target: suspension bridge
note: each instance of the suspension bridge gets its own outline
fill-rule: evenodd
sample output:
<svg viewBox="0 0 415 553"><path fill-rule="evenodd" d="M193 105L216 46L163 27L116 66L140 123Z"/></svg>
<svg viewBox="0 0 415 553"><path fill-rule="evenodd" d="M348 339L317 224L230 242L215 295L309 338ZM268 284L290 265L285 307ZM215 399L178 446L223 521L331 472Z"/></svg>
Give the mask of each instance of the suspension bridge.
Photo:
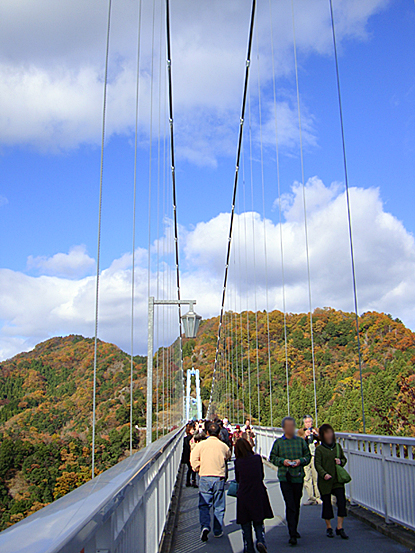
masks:
<svg viewBox="0 0 415 553"><path fill-rule="evenodd" d="M265 188L263 129L261 120L261 74L257 63L257 89L254 102L252 89L252 67L259 54L254 33L258 4L252 0L249 19L246 21L247 43L245 60L241 60L242 90L233 181L229 184L230 215L223 240L224 261L214 363L210 368L209 397L201 398L199 369L188 367L185 374L183 349L190 339L196 338L201 317L196 313L197 299L182 299L177 188L179 184L176 160L173 73L175 69L171 41L170 0L153 1L152 50L156 43L154 12L160 12L158 83L154 55L151 60L151 93L159 86L159 133L156 160L158 186L156 204L163 207L157 212L157 230L168 217L167 233L157 241L157 278L155 284L150 281L150 231L148 273L147 417L146 417L146 448L133 452L134 354L136 325L146 326L136 319L136 223L139 179L137 152L140 143L139 115L142 7L138 1L136 103L135 103L135 157L132 202L132 271L131 272L130 456L101 474L95 469L95 439L97 434L97 358L98 356L101 259L102 199L105 193L105 134L107 113L112 5L115 0L108 0L102 110L101 163L99 173L97 267L95 280L95 335L93 364L92 463L89 482L0 533L0 551L3 553L182 553L191 551L243 552L242 535L236 523L235 499L228 498L224 534L221 539L203 544L198 540L197 491L184 488L181 464L184 424L188 419L223 415L236 422L255 419L256 451L267 460L274 440L282 434L275 413L276 385L271 360L270 303L268 295L268 260L277 253L270 251L265 221ZM400 544L389 537L392 527L415 532L415 438L367 435L363 366L350 195L335 12L332 0L327 1L328 14L331 22L335 83L337 92L339 135L344 170L345 222L350 255L350 289L355 330L355 363L358 375L361 433L337 433L348 459L352 482L346 486L352 513L363 513L360 518L379 521L371 526L351 516L349 543L326 541L321 530L320 512L315 506L303 507L300 528L303 537L299 546L304 551L366 551L375 547L379 553L408 552L410 538L402 539ZM308 372L312 384L312 400L308 406L319 423L317 362L315 353L311 258L307 213L300 83L296 46L296 21L293 0L291 2L304 232L304 268L306 275L310 356ZM285 363L285 414L291 414L290 367L287 340L287 298L284 259L287 253L282 229L282 194L280 189L280 156L278 143L277 87L274 67L273 2L269 1L274 120L275 119L275 183L278 191L279 242L272 247L279 253ZM266 524L267 541L270 552L286 546L284 510L275 469L266 465L266 482L276 518ZM265 302L263 331L267 347L266 371L269 374L264 398L260 396L258 260L264 263L265 281L261 289ZM254 117L259 141L259 182L264 210L263 244L257 242L258 221L254 220L253 152ZM245 289L249 277L255 280L254 298L236 291ZM152 133L150 133L149 221L151 213ZM247 183L251 184L252 218L247 209ZM173 349L163 347L172 331L177 337ZM195 377L196 397L192 397L192 377ZM183 315L182 308L188 306L189 311ZM162 70L162 52L164 52L164 70Z"/></svg>

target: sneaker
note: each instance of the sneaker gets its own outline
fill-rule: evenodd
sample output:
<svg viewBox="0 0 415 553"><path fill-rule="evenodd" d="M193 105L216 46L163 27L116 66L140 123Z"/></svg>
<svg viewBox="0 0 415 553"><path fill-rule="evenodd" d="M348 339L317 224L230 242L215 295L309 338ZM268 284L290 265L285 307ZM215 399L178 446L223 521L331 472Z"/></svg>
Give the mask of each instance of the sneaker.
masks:
<svg viewBox="0 0 415 553"><path fill-rule="evenodd" d="M315 504L315 501L313 499L309 499L302 504L305 506L310 506Z"/></svg>
<svg viewBox="0 0 415 553"><path fill-rule="evenodd" d="M323 501L319 498L316 499L316 504L318 505L322 505Z"/></svg>
<svg viewBox="0 0 415 553"><path fill-rule="evenodd" d="M214 534L215 539L216 538L220 538L224 535L222 530L219 534Z"/></svg>
<svg viewBox="0 0 415 553"><path fill-rule="evenodd" d="M332 528L328 528L326 531L326 536L329 538L334 538L334 533Z"/></svg>
<svg viewBox="0 0 415 553"><path fill-rule="evenodd" d="M192 485L193 488L198 488L197 482L196 484L195 481Z"/></svg>
<svg viewBox="0 0 415 553"><path fill-rule="evenodd" d="M289 545L293 546L297 545L297 538L295 537L291 537L289 540Z"/></svg>
<svg viewBox="0 0 415 553"><path fill-rule="evenodd" d="M210 531L208 528L203 528L202 532L200 537L201 541L206 542L208 541L208 535Z"/></svg>
<svg viewBox="0 0 415 553"><path fill-rule="evenodd" d="M258 542L256 546L259 553L267 553L267 549L265 545L261 542Z"/></svg>
<svg viewBox="0 0 415 553"><path fill-rule="evenodd" d="M339 535L341 538L346 540L350 538L349 537L345 532L343 528L339 529L336 528L336 535Z"/></svg>

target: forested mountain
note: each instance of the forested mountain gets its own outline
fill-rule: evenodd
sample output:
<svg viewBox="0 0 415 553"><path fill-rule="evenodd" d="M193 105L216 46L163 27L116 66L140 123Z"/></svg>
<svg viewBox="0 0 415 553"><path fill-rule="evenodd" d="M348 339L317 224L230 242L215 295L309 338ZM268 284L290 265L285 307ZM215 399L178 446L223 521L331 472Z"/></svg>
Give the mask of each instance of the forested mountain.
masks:
<svg viewBox="0 0 415 553"><path fill-rule="evenodd" d="M259 422L263 425L279 425L282 417L287 414L286 360L287 357L291 414L299 419L306 413L314 414L312 349L310 334L310 317L306 314L289 314L286 319L287 355L284 334L284 315L274 310L267 318L266 312L226 313L222 330L222 343L213 396L215 412L230 415L231 420L242 419L244 414L251 413L254 422ZM394 320L388 315L369 311L359 318L363 381L366 418L366 432L415 435L415 334L405 327L398 319ZM355 315L331 309L316 309L313 315L313 334L318 414L319 422L331 422L337 430L363 432ZM200 369L202 377L202 399L207 400L210 394L218 322L217 318L203 322L196 340L188 340L184 347L185 368L192 366ZM270 374L272 395L272 422L271 415Z"/></svg>
<svg viewBox="0 0 415 553"><path fill-rule="evenodd" d="M33 351L20 354L0 365L0 528L5 528L90 479L93 360L94 340L77 336L53 338L38 345ZM223 321L221 348L213 396L213 410L221 416L228 415L234 422L251 413L253 421L263 425L278 424L287 411L286 358L283 314L275 310L268 315L264 312L226 313ZM367 432L415 435L415 335L400 322L387 315L371 312L359 317ZM318 309L313 314L314 350L319 421L331 422L337 430L362 431L359 371L354 315L330 309ZM105 470L128 454L129 445L130 357L112 344L99 342L97 365L97 418L96 461L97 471ZM288 314L286 320L287 358L291 412L298 419L306 412L314 413L313 376L309 316L305 314ZM154 358L155 376L154 412L155 433L170 429L178 418L181 406L178 340L170 346L159 350ZM217 336L218 318L202 321L196 340L184 340L184 370L193 366L200 369L202 398L206 409L210 394ZM133 421L139 427L145 426L146 358L137 356L134 360L134 386ZM140 438L145 432L133 429L134 449L140 448Z"/></svg>

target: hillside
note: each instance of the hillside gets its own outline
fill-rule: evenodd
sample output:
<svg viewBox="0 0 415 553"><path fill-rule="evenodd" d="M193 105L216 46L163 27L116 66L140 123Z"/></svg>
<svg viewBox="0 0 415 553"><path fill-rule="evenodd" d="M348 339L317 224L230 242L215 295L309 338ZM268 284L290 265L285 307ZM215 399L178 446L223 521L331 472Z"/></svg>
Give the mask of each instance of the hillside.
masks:
<svg viewBox="0 0 415 553"><path fill-rule="evenodd" d="M261 421L262 425L278 424L287 412L284 321L282 312L274 311L269 314L269 332L273 417L271 422L270 408L267 317L265 312L226 313L222 333L225 350L218 369L214 397L214 411L229 415L231 420L242 419L243 415L249 413L249 405L254 422ZM400 322L385 314L369 312L359 318L367 432L371 433L415 435L415 335ZM316 309L313 316L314 343L319 421L331 422L338 430L362 432L362 424L358 356L354 314L330 309ZM298 420L306 413L314 414L311 344L309 318L307 314L288 314L287 319L287 350L291 412ZM218 318L202 321L197 339L184 341L185 369L193 366L200 369L202 380L202 399L208 400L211 386L212 368L214 361ZM260 418L258 411L258 379L260 394ZM232 386L233 394L239 396L239 402L229 392ZM251 381L251 394L249 394L249 376Z"/></svg>
<svg viewBox="0 0 415 553"><path fill-rule="evenodd" d="M92 386L94 340L72 335L64 338L56 337L40 344L32 351L20 354L0 365L0 528L4 528L87 481L90 477L91 454ZM99 341L98 346L97 377L97 435L96 464L98 472L110 467L124 456L129 447L129 394L130 358L116 346ZM146 358L136 357L134 365L134 418L138 426L145 425L145 370ZM138 448L140 444L140 433L134 429L134 447Z"/></svg>
<svg viewBox="0 0 415 553"><path fill-rule="evenodd" d="M93 357L94 340L72 335L62 338L56 337L40 344L30 352L20 354L0 365L0 529L5 528L90 479ZM214 411L235 421L251 412L253 420L263 425L278 424L287 411L283 313L269 312L269 351L266 312L225 313L222 337L225 348L218 370L214 396ZM400 322L387 315L371 312L360 317L367 432L415 435L415 335ZM317 309L313 315L319 421L331 422L339 431L362 431L358 358L353 314L327 309ZM129 452L129 395L130 357L116 346L100 341L98 345L97 378L97 418L96 461L97 471L102 471L116 463ZM305 412L313 413L313 388L309 320L307 314L288 314L287 319L287 342L291 411L298 420ZM178 366L178 341L170 347L161 348L155 357L155 374L154 421L158 420L157 428L169 430L178 416L181 403L178 392L181 388ZM202 321L196 340L184 340L184 370L193 366L200 369L202 398L206 409L210 393L215 352L218 318ZM145 427L146 358L138 356L134 358L134 425ZM134 429L134 449L142 446L144 432ZM270 354L273 418L271 422L268 352ZM163 390L170 399L163 401ZM258 410L258 380L260 416Z"/></svg>

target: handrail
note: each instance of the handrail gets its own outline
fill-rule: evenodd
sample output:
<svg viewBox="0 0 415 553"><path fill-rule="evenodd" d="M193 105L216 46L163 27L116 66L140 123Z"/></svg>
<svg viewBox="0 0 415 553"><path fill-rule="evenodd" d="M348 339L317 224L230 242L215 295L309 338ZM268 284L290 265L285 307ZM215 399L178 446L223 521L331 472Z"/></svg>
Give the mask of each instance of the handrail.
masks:
<svg viewBox="0 0 415 553"><path fill-rule="evenodd" d="M164 525L180 462L182 428L169 434L124 460L68 494L0 533L0 552L6 553L59 553L89 551L87 545L92 541L97 549L116 551L123 551L118 546L123 540L123 536L132 517L142 508L141 519L147 512L147 503L162 479L165 487L164 499L160 497L157 514L151 512L152 521L147 524L151 532L151 536L140 536L145 542L145 552L157 551ZM111 542L111 547L106 547L107 542Z"/></svg>
<svg viewBox="0 0 415 553"><path fill-rule="evenodd" d="M352 504L358 504L383 516L386 523L394 522L415 530L415 511L413 507L413 499L415 495L415 438L339 432L336 435L343 448L348 459L347 469L352 477L351 483L346 486L346 494ZM274 439L282 434L282 428L262 427L254 427L256 438L256 451L268 459Z"/></svg>

